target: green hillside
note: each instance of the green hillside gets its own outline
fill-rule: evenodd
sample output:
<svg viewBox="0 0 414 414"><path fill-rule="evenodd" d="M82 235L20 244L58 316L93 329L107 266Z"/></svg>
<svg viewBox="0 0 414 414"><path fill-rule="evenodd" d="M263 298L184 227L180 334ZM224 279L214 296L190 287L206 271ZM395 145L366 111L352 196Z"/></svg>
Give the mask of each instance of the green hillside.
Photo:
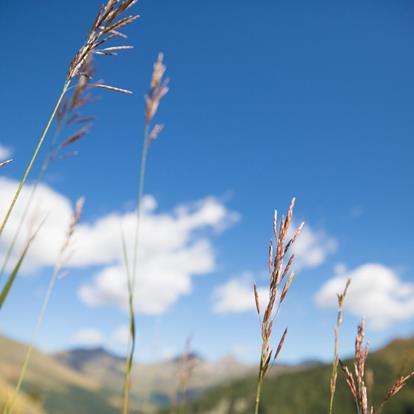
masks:
<svg viewBox="0 0 414 414"><path fill-rule="evenodd" d="M323 414L328 412L329 391L328 387L331 367L327 364L294 372L286 373L269 378L264 385L261 414ZM254 401L256 377L251 377L212 389L199 398L179 409L180 414L241 414L254 412ZM372 353L368 359L367 368L374 371L374 385L372 393L373 401L377 404L381 402L387 391L397 376L414 368L414 338L407 340L396 340L381 350ZM414 383L412 379L405 388L385 407L383 414L414 414ZM340 372L339 378L338 389L334 410L334 414L346 414L355 413L355 408L345 384L343 377Z"/></svg>

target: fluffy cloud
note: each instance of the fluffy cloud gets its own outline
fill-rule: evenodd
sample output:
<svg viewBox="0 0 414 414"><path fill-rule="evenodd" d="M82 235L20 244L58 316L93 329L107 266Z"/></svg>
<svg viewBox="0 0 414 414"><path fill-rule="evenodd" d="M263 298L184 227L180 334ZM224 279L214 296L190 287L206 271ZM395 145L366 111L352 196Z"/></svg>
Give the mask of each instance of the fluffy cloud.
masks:
<svg viewBox="0 0 414 414"><path fill-rule="evenodd" d="M345 305L345 309L358 317L364 317L372 328L377 330L384 329L394 323L414 318L414 284L403 282L394 270L381 264L373 263L369 263L360 266L350 271L345 272L345 269L341 268L341 274L329 279L320 289L315 296L315 300L318 306L326 308L335 308L337 305L337 299L336 294L343 290L347 278L353 278Z"/></svg>
<svg viewBox="0 0 414 414"><path fill-rule="evenodd" d="M306 223L300 235L293 246L293 250L296 256L296 262L295 269L304 268L314 268L324 263L329 255L335 252L337 247L337 243L335 239L327 235L322 231L315 231Z"/></svg>
<svg viewBox="0 0 414 414"><path fill-rule="evenodd" d="M78 346L82 346L93 347L101 345L104 341L104 337L102 333L98 330L91 328L86 328L88 329L83 329L75 333L72 339L72 343Z"/></svg>
<svg viewBox="0 0 414 414"><path fill-rule="evenodd" d="M111 332L105 335L101 330L94 328L83 328L78 331L72 336L71 343L76 346L92 347L103 346L111 348L117 348L126 346L128 344L129 336L129 327L126 325L120 325Z"/></svg>
<svg viewBox="0 0 414 414"><path fill-rule="evenodd" d="M255 310L255 305L252 284L253 277L251 273L247 273L239 278L234 278L222 285L216 288L213 295L213 311L217 313L234 313ZM331 238L321 231L314 231L307 223L295 243L293 250L296 256L296 260L295 269L306 268L313 268L318 266L325 262L329 254L333 253L336 249L337 244L335 239ZM259 298L263 309L268 299L268 288L264 287L258 287ZM293 231L289 235L293 235Z"/></svg>
<svg viewBox="0 0 414 414"><path fill-rule="evenodd" d="M34 197L31 211L27 216L15 248L14 253L9 263L9 270L16 263L18 256L23 249L29 235L38 224L38 222L46 217L46 221L38 236L32 244L24 263L23 272L30 273L35 271L44 266L51 266L55 263L60 247L62 244L70 221L71 213L71 204L68 199L44 185L39 185ZM27 203L33 188L30 184L23 188L20 197L5 229L0 240L0 259L2 263L6 252L11 243L17 231ZM0 177L0 199L3 201L0 206L0 216L4 216L9 200L11 200L17 185L16 181L2 177Z"/></svg>
<svg viewBox="0 0 414 414"><path fill-rule="evenodd" d="M129 328L127 325L121 325L114 330L110 337L110 342L115 344L116 345L127 345L129 340L130 333Z"/></svg>
<svg viewBox="0 0 414 414"><path fill-rule="evenodd" d="M210 197L197 202L180 206L168 213L157 213L156 199L147 196L144 201L140 232L140 245L138 261L138 274L135 293L137 309L145 313L156 314L166 311L181 295L188 294L191 290L192 277L208 273L214 270L216 261L210 235L211 231L221 231L239 219L237 214L231 212L217 199ZM79 296L84 303L93 306L110 305L125 308L127 301L126 276L122 258L121 227L127 240L133 240L137 213L133 211L124 214L116 213L109 214L92 222L78 225L73 244L75 252L68 266L74 268L97 266L101 268L90 282L80 287ZM54 264L65 236L71 215L71 203L67 198L44 185L39 185L23 234L17 244L14 257L9 263L12 267L23 247L28 235L27 230L35 216L37 221L46 216L47 220L30 248L23 271L28 273ZM0 241L0 260L5 253L19 225L26 201L33 188L28 184L23 190L22 195ZM10 200L18 183L6 178L0 178L0 199ZM6 203L2 203L0 214L4 213ZM132 257L131 250L128 257Z"/></svg>
<svg viewBox="0 0 414 414"><path fill-rule="evenodd" d="M10 148L5 146L1 144L0 145L0 161L2 161L6 160L11 157L12 153L11 149Z"/></svg>
<svg viewBox="0 0 414 414"><path fill-rule="evenodd" d="M253 288L253 283L252 274L247 273L238 278L234 278L230 280L216 289L213 295L213 311L217 313L233 313L251 311L256 309ZM267 289L263 287L258 287L259 303L264 306L267 303L268 297Z"/></svg>

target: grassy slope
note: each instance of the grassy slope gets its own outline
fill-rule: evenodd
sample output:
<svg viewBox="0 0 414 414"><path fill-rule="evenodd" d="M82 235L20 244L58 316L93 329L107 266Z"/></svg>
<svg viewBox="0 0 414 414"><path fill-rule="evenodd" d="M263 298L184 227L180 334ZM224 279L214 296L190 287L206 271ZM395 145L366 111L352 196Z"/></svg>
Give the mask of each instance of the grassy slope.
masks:
<svg viewBox="0 0 414 414"><path fill-rule="evenodd" d="M179 360L168 360L160 363L144 364L139 364L134 367L133 373L131 399L139 407L149 409L166 404L175 392L177 387ZM57 360L75 369L88 377L99 379L102 388L108 390L121 390L123 378L124 361L100 349L87 351L81 349L62 353L56 355ZM243 377L252 371L252 367L242 364L231 358L226 358L213 364L196 357L190 392L195 395L214 385Z"/></svg>
<svg viewBox="0 0 414 414"><path fill-rule="evenodd" d="M303 371L284 374L278 377L268 378L263 391L263 405L261 413L282 414L326 414L329 394L328 388L330 373L330 366L325 365L308 369ZM256 377L251 377L241 381L237 381L225 386L218 387L206 393L186 407L180 408L180 413L227 414L241 414L253 412L253 398L255 389ZM373 370L375 383L373 397L377 404L381 401L389 387L393 382L397 375L414 368L414 338L407 340L396 340L383 349L371 354L368 360L368 368ZM384 409L383 414L414 414L414 382L412 381ZM336 397L334 414L347 414L354 413L355 409L345 385L341 374Z"/></svg>
<svg viewBox="0 0 414 414"><path fill-rule="evenodd" d="M27 410L23 412L37 414L42 410L34 411L34 407L39 403L44 406L45 412L62 414L77 413L87 413L98 412L104 414L114 413L114 409L106 397L102 393L97 381L83 376L58 362L52 357L38 351L33 351L31 362L24 385L20 404L31 403L32 411ZM7 397L15 386L26 350L25 346L0 336L0 404L2 405ZM84 407L75 411L74 407Z"/></svg>
<svg viewBox="0 0 414 414"><path fill-rule="evenodd" d="M122 386L124 365L123 359L112 355L103 350L96 349L65 352L52 356L34 350L29 369L24 383L21 401L22 407L27 407L27 402L31 403L32 407L43 407L48 414L98 413L103 414L116 412L119 405ZM131 397L132 407L136 413L139 409L148 413L156 411L160 405L167 403L177 386L178 361L165 361L161 363L139 365L134 368ZM195 368L191 392L193 395L202 391L207 387L246 375L252 367L243 365L233 360L228 360L214 364L199 360ZM26 351L26 346L0 336L0 407L15 386ZM32 414L41 414L40 410L36 411Z"/></svg>

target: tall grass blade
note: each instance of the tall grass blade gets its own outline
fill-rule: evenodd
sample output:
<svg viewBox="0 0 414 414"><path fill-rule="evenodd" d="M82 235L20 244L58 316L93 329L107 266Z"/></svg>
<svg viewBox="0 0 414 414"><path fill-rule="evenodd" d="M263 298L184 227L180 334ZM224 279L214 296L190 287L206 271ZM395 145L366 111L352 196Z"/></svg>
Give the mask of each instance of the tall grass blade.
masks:
<svg viewBox="0 0 414 414"><path fill-rule="evenodd" d="M127 271L128 281L129 323L130 330L129 347L125 371L125 376L122 413L128 414L129 393L131 374L135 349L135 335L136 333L134 307L134 296L137 268L142 206L142 202L144 191L145 181L146 165L149 146L158 136L163 127L157 124L152 127L152 121L157 112L161 100L168 92L168 80L163 79L166 68L163 62L163 54L159 53L157 60L154 65L152 77L149 91L145 99L146 105L143 148L141 154L141 159L138 183L138 191L137 202L136 221L133 244L133 251L132 266L128 266L128 258L126 252L126 244L123 236L123 248L127 266L130 270Z"/></svg>
<svg viewBox="0 0 414 414"><path fill-rule="evenodd" d="M121 229L122 247L127 277L128 299L129 323L129 338L127 356L125 366L123 389L123 396L122 413L127 414L129 407L129 394L130 382L133 364L133 360L136 343L136 327L134 305L134 295L132 279L125 237L123 232Z"/></svg>
<svg viewBox="0 0 414 414"><path fill-rule="evenodd" d="M27 349L23 365L22 366L17 384L12 394L4 407L3 414L12 414L16 404L17 399L27 371L35 343L47 310L48 305L55 285L65 263L66 255L73 235L76 227L79 222L84 202L84 198L80 198L77 202L67 234L54 267L42 304L35 328L33 332L31 341Z"/></svg>
<svg viewBox="0 0 414 414"><path fill-rule="evenodd" d="M22 264L32 243L40 230L40 229L44 222L44 219L40 224L37 229L29 239L19 259L8 278L8 279L2 290L0 294L0 309L2 308L8 296L13 285L20 270Z"/></svg>

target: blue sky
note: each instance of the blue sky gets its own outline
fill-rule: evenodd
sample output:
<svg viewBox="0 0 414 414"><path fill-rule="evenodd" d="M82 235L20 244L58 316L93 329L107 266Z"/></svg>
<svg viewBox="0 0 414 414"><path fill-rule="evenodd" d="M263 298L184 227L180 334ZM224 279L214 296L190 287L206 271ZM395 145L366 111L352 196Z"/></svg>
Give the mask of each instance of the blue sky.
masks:
<svg viewBox="0 0 414 414"><path fill-rule="evenodd" d="M297 197L296 218L307 222L309 245L304 242L302 264L279 320L279 331L289 324L290 332L282 358L288 361L330 357L336 310L330 306L333 286L325 283L336 276L352 273L367 302L354 293L343 326L343 351L349 353L358 317L365 314L372 346L380 346L393 337L412 335L414 285L411 214L413 205L412 181L414 68L414 6L408 1L227 1L196 2L192 1L142 0L135 9L143 17L128 30L129 41L136 48L113 58L97 58L97 78L134 91L132 96L99 91L100 99L87 109L97 120L91 133L76 145L80 156L54 164L47 174L48 196L63 205L83 194L87 199L82 222L90 226L109 214L129 215L136 197L138 162L142 140L144 97L157 53L163 50L172 87L157 115L166 128L150 150L146 191L157 203L157 209L147 212L157 225L160 216L177 222L176 205L192 206L185 216L212 206L220 211L214 222L201 222L186 230L187 241L180 246L186 251L193 243L206 242L209 246L196 254L207 255L210 263L189 268L171 303L155 315L144 311L138 314L138 359L156 358L178 352L189 334L194 335L194 348L212 359L233 351L246 360L256 360L259 332L255 311L214 312L218 291L233 280L242 290L254 277L262 287L266 281L267 242L271 235L273 209L286 210L292 195ZM63 2L2 1L0 5L3 48L0 144L11 149L16 162L1 171L7 184L20 177L61 87L70 59L82 42L100 2L74 0L69 11ZM78 264L56 287L38 344L47 349L59 349L74 344L82 331L120 352L124 346L109 339L127 323L126 314L114 303L91 306L80 297L79 288L87 285L95 292L94 278L111 263ZM28 340L50 272L46 259L41 267L19 279L0 319L0 331L22 340ZM325 285L324 297L317 303L315 297ZM322 255L314 264L308 254Z"/></svg>

